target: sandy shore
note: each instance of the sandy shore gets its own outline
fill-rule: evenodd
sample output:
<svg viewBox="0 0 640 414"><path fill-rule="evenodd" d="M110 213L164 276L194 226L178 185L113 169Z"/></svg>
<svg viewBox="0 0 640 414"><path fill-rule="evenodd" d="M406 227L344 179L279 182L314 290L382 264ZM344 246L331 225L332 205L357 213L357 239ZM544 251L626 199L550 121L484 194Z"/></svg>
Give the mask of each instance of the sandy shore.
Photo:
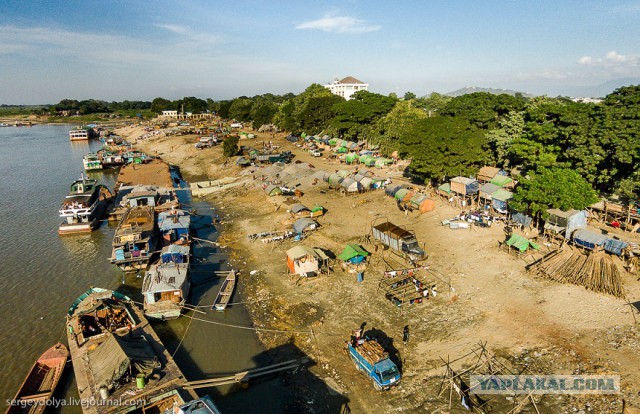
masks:
<svg viewBox="0 0 640 414"><path fill-rule="evenodd" d="M220 241L229 250L234 267L244 270L244 286L250 312L257 327L304 332L300 333L261 333L260 338L268 349L290 342L317 362L310 372L326 383L354 412L457 412L462 409L455 397L452 411L448 409L448 395L438 396L444 370L442 359L454 359L469 352L480 343L515 369L527 368L531 374L607 373L621 375L622 395L606 396L537 398L541 412L573 412L571 407L588 412L621 412L622 398L640 406L637 384L640 380L640 336L629 305L622 300L588 291L583 288L535 278L524 270L525 261L498 249L498 243L506 238L500 225L469 230L452 230L440 224L442 220L455 216L458 211L437 199L435 211L423 214L401 212L393 201L380 190L346 197L321 184L310 187L298 201L308 206L323 205L328 213L317 220L322 226L300 244L327 249L337 255L347 243L361 243L372 255L362 283L335 263L331 274L308 279L292 278L287 273L285 251L298 243L293 241L270 244L249 241L247 235L259 232L289 230L294 220L288 209L288 201L282 196L268 197L251 177L260 176L263 169L252 167L253 172L248 174L222 156L222 146L201 150L194 149L197 136L166 136L159 133L139 141L137 147L180 167L185 178L191 181L210 180L237 175L247 182L226 192L207 196L206 200L224 211L225 222ZM439 295L423 303L397 308L385 299L378 285L385 269L405 267L401 260L362 241L373 221L381 217L414 230L420 242L425 242L431 274L424 277L438 283ZM351 332L364 323L366 329L388 338L387 344L402 365L403 379L400 385L387 392L376 392L369 381L355 370L351 361L342 349ZM346 167L333 160L315 158L284 140L282 135L258 134L255 140L241 140L240 144L259 146L261 141L270 140L295 154L296 159L330 172ZM133 141L146 135L142 126L120 128L119 133ZM628 298L637 298L640 294L636 277L624 275ZM509 400L496 400L497 412L507 412ZM316 404L324 398L316 395L316 402L308 402L310 411L324 412ZM404 345L402 340L403 326L409 326L411 339Z"/></svg>

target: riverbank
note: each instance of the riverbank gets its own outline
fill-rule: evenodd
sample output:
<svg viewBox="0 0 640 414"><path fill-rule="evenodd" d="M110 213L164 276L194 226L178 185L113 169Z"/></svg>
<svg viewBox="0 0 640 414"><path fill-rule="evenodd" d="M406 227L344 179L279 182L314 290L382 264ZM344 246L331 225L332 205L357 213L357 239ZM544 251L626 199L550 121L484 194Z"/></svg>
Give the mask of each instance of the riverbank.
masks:
<svg viewBox="0 0 640 414"><path fill-rule="evenodd" d="M307 186L299 201L309 207L320 203L328 212L318 220L322 227L300 243L289 241L271 244L250 241L246 235L260 232L289 230L293 221L284 196L268 197L253 177L260 177L266 169L253 167L245 171L222 156L221 146L200 150L195 149L196 136L165 136L157 135L136 142L138 147L178 166L189 181L212 180L238 175L242 185L207 196L206 200L225 212L224 227L218 243L230 250L232 265L243 270L247 304L256 327L298 332L258 333L266 349L286 349L284 345L291 344L318 363L309 371L333 390L309 396L308 408L312 409L319 404L348 404L354 412L387 412L447 409L448 398L437 396L443 371L442 359L454 359L470 351L481 342L493 353L518 368L529 367L527 372L536 374L573 373L613 373L622 376L622 397L638 405L636 384L640 382L639 335L628 305L621 300L587 291L582 288L536 279L524 271L524 262L498 249L498 242L505 239L501 226L454 231L439 224L459 212L438 199L436 210L430 213L405 215L381 190L346 197L320 184ZM380 217L414 230L421 242L425 242L434 281L439 284L439 295L425 303L396 308L388 301L378 287L383 271L401 265L386 252L379 254L361 238L369 232L372 220ZM369 381L357 372L342 349L351 332L364 324L366 330L387 337L387 345L402 365L404 378L399 386L386 393L375 392ZM362 284L335 264L332 273L314 278L291 278L287 273L285 251L296 244L327 249L337 256L347 243L360 243L373 254ZM604 412L621 412L621 397L544 398L537 402L548 412L560 412L559 408ZM296 160L330 172L346 167L334 160L313 157L284 140L284 135L258 134L256 139L240 141L240 145L260 146L263 140L295 152ZM145 134L141 125L119 129L120 134L134 142ZM625 281L629 297L640 296L637 281L627 275ZM410 326L410 339L405 345L402 341L403 326ZM397 181L398 173L387 171ZM298 384L303 393L306 384Z"/></svg>

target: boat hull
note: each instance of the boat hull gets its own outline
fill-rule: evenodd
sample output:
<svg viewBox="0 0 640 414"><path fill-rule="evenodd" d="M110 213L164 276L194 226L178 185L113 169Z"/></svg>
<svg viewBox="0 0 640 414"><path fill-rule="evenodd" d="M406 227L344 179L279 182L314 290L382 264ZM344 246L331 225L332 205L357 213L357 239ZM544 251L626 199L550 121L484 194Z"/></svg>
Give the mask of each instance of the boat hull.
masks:
<svg viewBox="0 0 640 414"><path fill-rule="evenodd" d="M63 344L59 343L50 348L41 355L31 369L17 393L6 410L6 414L20 414L24 413L35 414L43 413L47 406L47 402L52 396L61 377L69 356L69 351Z"/></svg>

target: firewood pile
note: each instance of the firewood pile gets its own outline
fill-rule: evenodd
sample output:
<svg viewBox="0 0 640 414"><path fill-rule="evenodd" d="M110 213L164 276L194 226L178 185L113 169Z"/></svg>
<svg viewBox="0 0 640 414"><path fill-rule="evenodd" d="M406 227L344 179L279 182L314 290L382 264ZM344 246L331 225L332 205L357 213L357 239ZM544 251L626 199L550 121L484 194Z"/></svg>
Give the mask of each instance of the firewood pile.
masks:
<svg viewBox="0 0 640 414"><path fill-rule="evenodd" d="M610 256L603 252L584 254L575 250L565 249L563 250L555 250L530 266L528 270L533 272L542 277L564 283L570 283L582 286L592 291L610 294L618 298L624 298L624 292L620 272Z"/></svg>

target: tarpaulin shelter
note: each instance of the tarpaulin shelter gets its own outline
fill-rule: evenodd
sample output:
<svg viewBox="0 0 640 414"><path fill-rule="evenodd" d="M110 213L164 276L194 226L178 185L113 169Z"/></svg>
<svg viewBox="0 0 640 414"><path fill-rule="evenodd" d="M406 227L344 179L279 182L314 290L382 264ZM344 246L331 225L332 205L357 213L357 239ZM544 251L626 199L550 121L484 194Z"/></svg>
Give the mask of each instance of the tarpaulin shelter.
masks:
<svg viewBox="0 0 640 414"><path fill-rule="evenodd" d="M451 193L451 188L450 183L444 183L438 187L438 193L441 195L446 196L448 197Z"/></svg>
<svg viewBox="0 0 640 414"><path fill-rule="evenodd" d="M98 345L98 347L87 353L88 363L90 370L97 388L101 386L111 387L113 383L118 382L131 367L137 372L147 376L151 374L154 369L162 367L153 350L150 345L143 336L135 337L121 337L114 335L109 335L105 341Z"/></svg>
<svg viewBox="0 0 640 414"><path fill-rule="evenodd" d="M188 259L190 252L190 246L184 245L171 244L171 245L164 247L161 252L161 263L168 263L172 262L177 263L186 263Z"/></svg>
<svg viewBox="0 0 640 414"><path fill-rule="evenodd" d="M386 158L379 158L375 160L375 165L377 168L381 168L385 166L393 163L393 160Z"/></svg>
<svg viewBox="0 0 640 414"><path fill-rule="evenodd" d="M333 186L337 186L343 179L343 177L342 177L336 173L332 173L328 178L328 183Z"/></svg>
<svg viewBox="0 0 640 414"><path fill-rule="evenodd" d="M479 197L487 200L491 200L491 195L501 188L498 185L490 183L484 183L479 189Z"/></svg>
<svg viewBox="0 0 640 414"><path fill-rule="evenodd" d="M391 197L394 197L396 192L404 187L400 186L396 186L394 187L387 187L385 190L385 194Z"/></svg>
<svg viewBox="0 0 640 414"><path fill-rule="evenodd" d="M328 181L328 177L331 175L329 173L323 170L317 170L312 176L312 178L324 181Z"/></svg>
<svg viewBox="0 0 640 414"><path fill-rule="evenodd" d="M493 184L497 185L500 187L512 188L515 184L511 178L507 176L501 175L496 175L490 182Z"/></svg>
<svg viewBox="0 0 640 414"><path fill-rule="evenodd" d="M622 254L622 250L628 247L628 243L625 242L620 240L612 239L608 238L604 245L604 249L606 252L620 256Z"/></svg>
<svg viewBox="0 0 640 414"><path fill-rule="evenodd" d="M579 211L573 209L566 212L558 209L550 209L546 211L550 214L545 223L544 228L547 231L557 234L563 234L565 239L569 239L573 231L582 227L586 227L587 223L587 212L583 210Z"/></svg>
<svg viewBox="0 0 640 414"><path fill-rule="evenodd" d="M525 252L531 247L532 249L539 250L540 246L534 242L531 241L526 238L525 237L515 233L514 232L506 243L507 246L516 248L521 252Z"/></svg>
<svg viewBox="0 0 640 414"><path fill-rule="evenodd" d="M335 146L337 141L339 141L335 138L333 138L328 140L328 144L331 146Z"/></svg>
<svg viewBox="0 0 640 414"><path fill-rule="evenodd" d="M311 210L302 204L298 203L291 206L291 212L295 214L302 213L306 211L310 211Z"/></svg>
<svg viewBox="0 0 640 414"><path fill-rule="evenodd" d="M293 230L297 233L301 233L308 230L315 230L317 227L317 222L310 218L299 218L293 225Z"/></svg>
<svg viewBox="0 0 640 414"><path fill-rule="evenodd" d="M266 194L270 196L281 195L282 195L282 189L279 187L274 185L270 185L265 188L265 190Z"/></svg>
<svg viewBox="0 0 640 414"><path fill-rule="evenodd" d="M372 188L373 180L372 178L368 177L363 177L359 182L361 185L363 189L367 190L371 188Z"/></svg>
<svg viewBox="0 0 640 414"><path fill-rule="evenodd" d="M451 191L463 196L476 194L479 189L479 184L477 180L471 178L463 177L455 177L450 180L450 185Z"/></svg>
<svg viewBox="0 0 640 414"><path fill-rule="evenodd" d="M369 254L366 250L364 250L360 245L354 244L347 244L342 252L338 257L341 260L355 264L362 263Z"/></svg>
<svg viewBox="0 0 640 414"><path fill-rule="evenodd" d="M345 147L341 147L336 150L337 153L347 153L348 151L349 150Z"/></svg>
<svg viewBox="0 0 640 414"><path fill-rule="evenodd" d="M354 153L349 153L351 154L346 154L345 158L345 162L348 164L351 164L359 160L358 156Z"/></svg>
<svg viewBox="0 0 640 414"><path fill-rule="evenodd" d="M513 193L507 190L500 188L492 194L491 199L492 197L492 205L494 209L502 213L507 213L507 207L508 201L513 197Z"/></svg>
<svg viewBox="0 0 640 414"><path fill-rule="evenodd" d="M533 220L533 218L529 216L522 213L516 213L512 215L511 219L517 223L525 227L529 227L531 224Z"/></svg>
<svg viewBox="0 0 640 414"><path fill-rule="evenodd" d="M400 188L402 189L397 190L394 195L394 198L399 201L403 200L405 196L410 193L410 190L409 190L405 188Z"/></svg>
<svg viewBox="0 0 640 414"><path fill-rule="evenodd" d="M299 139L300 138L291 134L290 134L285 138L289 141L292 142L297 142Z"/></svg>
<svg viewBox="0 0 640 414"><path fill-rule="evenodd" d="M346 177L340 182L340 186L346 190L348 192L358 192L361 188L360 183L359 183L352 178L348 177Z"/></svg>
<svg viewBox="0 0 640 414"><path fill-rule="evenodd" d="M348 177L350 175L349 171L343 170L339 170L338 172L337 170L337 175L343 178Z"/></svg>
<svg viewBox="0 0 640 414"><path fill-rule="evenodd" d="M500 169L495 167L487 166L481 168L480 169L477 175L477 180L481 182L489 182L499 173Z"/></svg>
<svg viewBox="0 0 640 414"><path fill-rule="evenodd" d="M579 246L583 247L589 250L593 250L597 247L603 247L607 241L608 237L602 234L591 231L587 229L578 229L573 232L572 237L575 244Z"/></svg>
<svg viewBox="0 0 640 414"><path fill-rule="evenodd" d="M411 197L410 202L413 207L417 209L424 200L428 198L429 197L424 194L418 193L416 193Z"/></svg>
<svg viewBox="0 0 640 414"><path fill-rule="evenodd" d="M426 198L422 201L419 207L419 211L422 213L433 211L435 208L435 202L431 199Z"/></svg>

